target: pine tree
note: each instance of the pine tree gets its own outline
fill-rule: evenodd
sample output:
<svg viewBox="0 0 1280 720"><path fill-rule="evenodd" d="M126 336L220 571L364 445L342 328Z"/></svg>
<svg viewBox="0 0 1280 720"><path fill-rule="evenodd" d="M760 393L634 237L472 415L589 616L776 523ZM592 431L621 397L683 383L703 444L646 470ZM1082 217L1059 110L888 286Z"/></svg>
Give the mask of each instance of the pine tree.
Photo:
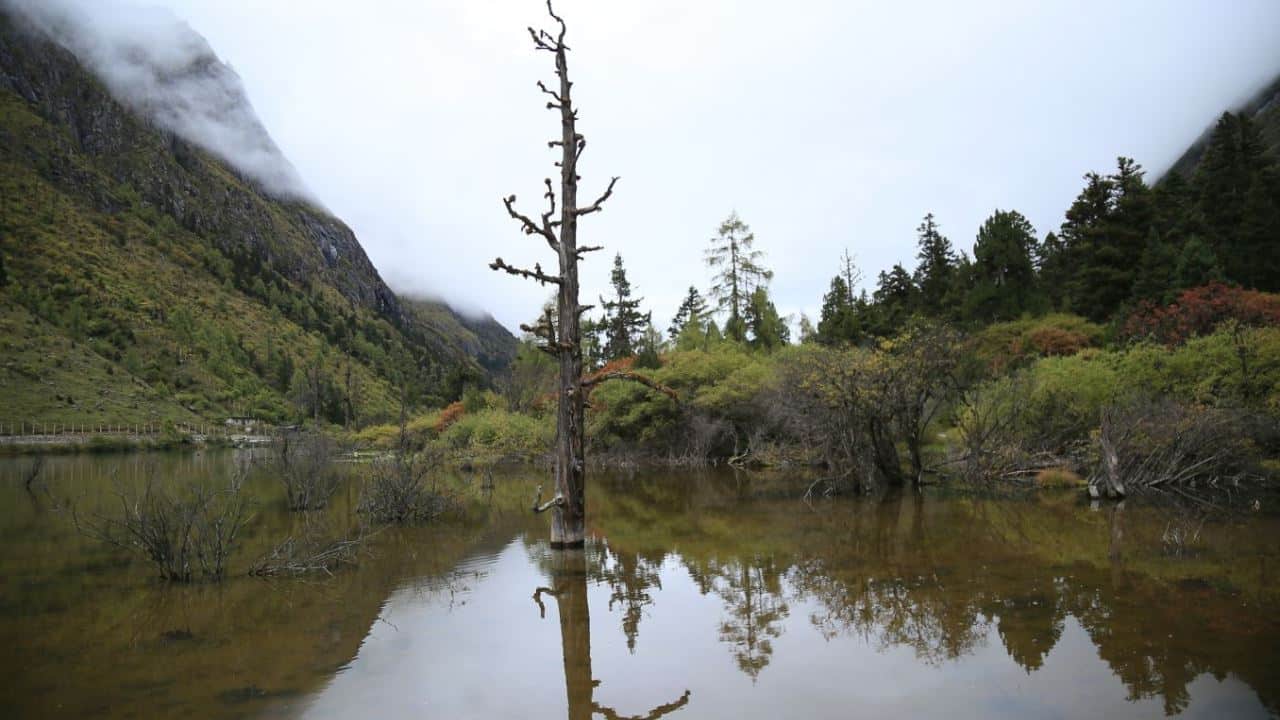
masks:
<svg viewBox="0 0 1280 720"><path fill-rule="evenodd" d="M828 292L823 297L823 303L816 332L818 341L824 344L833 345L848 342L857 342L862 330L853 297L842 274L832 278Z"/></svg>
<svg viewBox="0 0 1280 720"><path fill-rule="evenodd" d="M745 340L747 328L744 317L751 293L772 278L773 273L761 265L764 252L753 248L755 238L748 227L734 212L721 224L716 237L711 239L705 258L708 265L715 273L710 293L717 304L717 310L729 314L724 330L725 336L739 342Z"/></svg>
<svg viewBox="0 0 1280 720"><path fill-rule="evenodd" d="M1204 238L1221 262L1226 279L1251 287L1280 290L1280 260L1275 260L1274 243L1280 237L1276 223L1280 221L1280 181L1274 159L1268 157L1257 125L1245 114L1223 113L1212 133L1192 182L1193 190L1206 225Z"/></svg>
<svg viewBox="0 0 1280 720"><path fill-rule="evenodd" d="M1147 243L1140 260L1134 285L1133 296L1134 300L1148 300L1162 304L1171 300L1173 291L1176 287L1176 270L1179 254L1179 249L1165 241L1158 229L1153 226L1148 235Z"/></svg>
<svg viewBox="0 0 1280 720"><path fill-rule="evenodd" d="M750 334L749 343L751 347L768 351L789 344L790 329L779 315L764 286L759 286L754 289L750 296L745 315L745 322Z"/></svg>
<svg viewBox="0 0 1280 720"><path fill-rule="evenodd" d="M1029 221L1018 212L996 210L979 229L974 248L974 259L971 270L972 287L968 289L964 305L966 317L986 322L1015 319L1025 312L1037 312L1043 308L1036 275L1033 256L1036 246L1035 231Z"/></svg>
<svg viewBox="0 0 1280 720"><path fill-rule="evenodd" d="M895 264L888 273L882 271L878 277L878 286L873 295L873 306L874 310L869 329L876 336L888 336L897 333L907 321L917 311L919 291L911 274L900 264Z"/></svg>
<svg viewBox="0 0 1280 720"><path fill-rule="evenodd" d="M1218 258L1210 245L1194 235L1184 245L1178 257L1175 276L1178 289L1197 287L1223 278L1223 272Z"/></svg>
<svg viewBox="0 0 1280 720"><path fill-rule="evenodd" d="M1144 182L1142 167L1124 157L1118 159L1117 173L1105 177L1092 172L1086 175L1086 186L1068 211L1059 236L1065 248L1061 259L1069 273L1066 283L1064 304L1094 321L1103 321L1132 296L1135 278L1153 218L1153 207L1150 190Z"/></svg>
<svg viewBox="0 0 1280 720"><path fill-rule="evenodd" d="M928 213L918 228L918 251L917 256L919 263L915 272L915 283L919 290L920 309L927 314L937 316L946 314L946 300L953 284L957 258L949 240L940 233L933 215Z"/></svg>
<svg viewBox="0 0 1280 720"><path fill-rule="evenodd" d="M641 313L639 308L644 298L633 298L631 285L627 278L620 253L615 255L614 267L611 272L611 284L614 291L612 299L608 300L601 298L601 306L604 312L602 323L605 337L605 341L603 354L607 360L614 360L634 355L636 343L642 331L651 319L649 314Z"/></svg>
<svg viewBox="0 0 1280 720"><path fill-rule="evenodd" d="M672 341L676 340L690 322L701 324L708 315L708 305L695 286L690 286L687 294L678 309L668 330L668 335Z"/></svg>

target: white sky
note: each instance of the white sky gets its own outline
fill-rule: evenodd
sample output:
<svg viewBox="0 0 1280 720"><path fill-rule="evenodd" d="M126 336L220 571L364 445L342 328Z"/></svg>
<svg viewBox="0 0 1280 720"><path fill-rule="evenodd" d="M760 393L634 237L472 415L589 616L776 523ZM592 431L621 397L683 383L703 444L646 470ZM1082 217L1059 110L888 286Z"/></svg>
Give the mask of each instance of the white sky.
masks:
<svg viewBox="0 0 1280 720"><path fill-rule="evenodd" d="M584 219L581 242L608 246L583 266L584 299L604 291L613 251L622 252L633 286L647 299L663 329L689 284L708 286L702 253L719 222L735 208L750 225L776 274L772 288L781 313L816 312L842 249L854 252L868 283L896 260L914 266L914 227L931 210L957 247L970 249L978 224L996 208L1023 211L1041 234L1057 227L1088 170L1108 171L1118 154L1133 156L1155 176L1220 113L1280 72L1280 3L1275 0L1104 2L901 2L706 0L558 0L556 9L569 21L570 70L588 148L582 163L584 202L594 198L611 174L623 177L606 212ZM559 131L534 82L551 78L550 55L533 52L525 27L544 20L539 0L398 0L265 2L261 0L157 0L190 23L241 76L264 124L319 198L352 226L375 264L394 289L436 295L465 308L485 309L511 328L535 315L549 290L486 268L495 255L519 265L555 264L543 242L522 235L499 202L513 192L529 215L541 207L541 180L556 170L545 142Z"/></svg>

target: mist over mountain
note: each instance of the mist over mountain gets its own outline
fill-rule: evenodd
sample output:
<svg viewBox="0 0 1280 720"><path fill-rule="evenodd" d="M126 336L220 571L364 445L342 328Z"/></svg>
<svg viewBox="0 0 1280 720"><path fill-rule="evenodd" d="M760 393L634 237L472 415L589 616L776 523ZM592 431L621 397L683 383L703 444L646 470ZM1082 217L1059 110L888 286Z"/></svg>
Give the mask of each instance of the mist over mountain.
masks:
<svg viewBox="0 0 1280 720"><path fill-rule="evenodd" d="M348 225L314 204L254 113L236 76L194 31L163 13L104 18L82 3L0 0L0 338L0 383L5 387L8 421L46 419L61 422L195 422L246 413L282 422L303 418L352 425L393 417L406 393L414 405L435 405L457 398L466 386L488 386L515 354L515 339L489 316L463 316L442 302L403 300L387 286Z"/></svg>
<svg viewBox="0 0 1280 720"><path fill-rule="evenodd" d="M1277 77L1234 109L1239 114L1249 118L1257 124L1261 140L1264 144L1266 153L1274 157L1280 157L1280 76ZM1184 175L1190 175L1198 165L1208 145L1213 128L1212 124L1187 149L1170 168L1169 172L1177 172Z"/></svg>
<svg viewBox="0 0 1280 720"><path fill-rule="evenodd" d="M19 18L22 26L66 48L110 90L113 96L149 120L227 161L231 166L275 196L319 204L291 163L286 159L259 120L237 73L220 59L204 38L166 8L79 0L0 0L0 5Z"/></svg>

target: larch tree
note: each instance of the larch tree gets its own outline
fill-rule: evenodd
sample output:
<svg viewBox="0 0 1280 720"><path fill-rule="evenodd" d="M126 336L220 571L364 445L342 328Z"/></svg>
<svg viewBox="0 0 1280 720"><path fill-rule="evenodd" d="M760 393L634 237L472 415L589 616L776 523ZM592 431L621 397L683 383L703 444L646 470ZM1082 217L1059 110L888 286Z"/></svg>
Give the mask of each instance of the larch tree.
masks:
<svg viewBox="0 0 1280 720"><path fill-rule="evenodd" d="M764 252L754 248L754 236L747 225L734 212L721 224L706 253L705 258L708 265L715 273L710 293L717 304L717 309L728 313L723 335L740 343L746 339L747 330L745 317L752 292L773 277L773 273L762 265Z"/></svg>
<svg viewBox="0 0 1280 720"><path fill-rule="evenodd" d="M580 305L578 263L588 252L599 251L602 247L578 245L578 219L601 211L613 193L618 177L612 177L600 197L584 207L578 204L578 163L587 144L584 136L576 130L578 112L573 103L567 61L566 22L553 11L551 0L547 0L547 11L557 27L557 31L527 29L537 51L550 52L554 58L556 81L551 88L539 80L538 89L549 98L546 108L560 113L561 136L548 142L549 147L560 151L558 191L551 178L544 179L546 208L536 219L516 210L514 194L502 200L508 215L519 223L525 235L542 238L558 259L558 272L548 272L536 263L532 269L512 266L499 257L490 264L491 269L556 287L556 311L546 310L537 324L520 326L541 341L540 349L556 358L558 365L558 404L554 458L554 497L542 503L540 486L533 502L534 513L552 511L551 548L558 549L583 547L585 535L585 400L592 387L611 379L631 379L675 397L674 392L641 375L621 370L584 376L581 325L582 315L592 307Z"/></svg>

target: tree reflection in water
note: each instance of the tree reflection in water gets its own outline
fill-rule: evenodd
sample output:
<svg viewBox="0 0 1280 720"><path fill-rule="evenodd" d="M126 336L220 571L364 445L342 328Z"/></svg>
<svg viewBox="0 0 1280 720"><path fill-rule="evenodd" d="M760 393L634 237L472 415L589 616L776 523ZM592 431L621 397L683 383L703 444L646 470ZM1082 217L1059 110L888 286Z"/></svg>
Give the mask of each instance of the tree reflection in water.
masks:
<svg viewBox="0 0 1280 720"><path fill-rule="evenodd" d="M538 587L532 595L538 606L541 616L545 618L546 608L542 596L547 595L554 597L559 616L565 679L570 720L589 720L593 714L600 714L608 720L655 720L688 704L691 694L689 690L672 702L657 706L646 714L633 716L620 715L615 709L601 705L594 700L594 690L601 683L592 677L590 626L587 585L589 573L596 579L602 579L602 554L592 553L594 562L588 563L588 551L583 548L549 551L546 562L551 581L551 587Z"/></svg>
<svg viewBox="0 0 1280 720"><path fill-rule="evenodd" d="M1206 672L1220 679L1231 673L1251 684L1270 711L1277 711L1277 670L1257 658L1271 654L1265 638L1277 636L1276 618L1239 610L1239 601L1203 581L1175 579L1189 570L1158 556L1160 515L1154 511L1107 507L1095 512L1071 500L1053 506L1030 502L966 499L931 500L917 493L895 493L873 501L832 503L813 514L798 513L792 501L741 506L742 488L706 483L648 483L620 492L606 486L599 501L598 538L591 571L577 580L603 582L610 590L609 609L620 608L628 650L635 651L642 615L662 602L663 570L682 566L702 594L717 597L723 608L717 636L729 649L739 670L756 682L767 668L795 606L803 606L811 624L828 641L843 635L857 636L882 651L906 646L925 664L938 665L970 655L994 639L1027 674L1038 672L1063 636L1068 618L1075 618L1132 699L1159 697L1170 714L1187 708L1190 682ZM565 612L586 617L585 601L570 593L556 599ZM568 645L577 635L565 627L566 657L588 657L588 648ZM1241 590L1264 595L1263 606L1276 600L1264 585ZM589 689L589 671L571 684ZM1239 559L1227 551L1216 562Z"/></svg>

